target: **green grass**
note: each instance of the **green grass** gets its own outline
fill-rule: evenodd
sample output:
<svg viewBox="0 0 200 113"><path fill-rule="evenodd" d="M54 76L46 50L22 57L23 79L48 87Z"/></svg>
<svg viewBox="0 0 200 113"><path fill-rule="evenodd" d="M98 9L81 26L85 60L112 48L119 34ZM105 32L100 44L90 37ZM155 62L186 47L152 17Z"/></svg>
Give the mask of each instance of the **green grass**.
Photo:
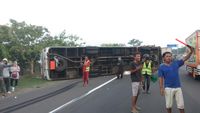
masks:
<svg viewBox="0 0 200 113"><path fill-rule="evenodd" d="M21 77L18 82L18 87L19 89L24 88L30 88L39 87L44 84L49 82L51 81L44 80L41 78L37 76L26 76L28 75Z"/></svg>

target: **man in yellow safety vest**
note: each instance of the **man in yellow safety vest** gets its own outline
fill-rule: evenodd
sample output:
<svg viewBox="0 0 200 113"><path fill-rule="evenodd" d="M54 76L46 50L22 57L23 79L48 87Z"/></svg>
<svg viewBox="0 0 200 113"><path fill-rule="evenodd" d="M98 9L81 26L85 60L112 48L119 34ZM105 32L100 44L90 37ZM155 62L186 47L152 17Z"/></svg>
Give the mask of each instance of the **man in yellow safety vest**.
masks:
<svg viewBox="0 0 200 113"><path fill-rule="evenodd" d="M149 90L150 86L150 82L153 71L153 65L152 61L151 61L149 56L147 56L149 55L145 56L144 60L145 58L145 60L143 64L142 72L141 72L143 76L142 75L143 87L143 92L144 90L143 94L144 93L150 94Z"/></svg>

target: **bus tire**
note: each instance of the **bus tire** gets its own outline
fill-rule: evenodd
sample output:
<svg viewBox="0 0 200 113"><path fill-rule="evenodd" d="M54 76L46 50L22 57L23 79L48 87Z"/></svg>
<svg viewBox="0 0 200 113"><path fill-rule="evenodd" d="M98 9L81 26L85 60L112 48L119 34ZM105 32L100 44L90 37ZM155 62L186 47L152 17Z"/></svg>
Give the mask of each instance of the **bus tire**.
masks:
<svg viewBox="0 0 200 113"><path fill-rule="evenodd" d="M64 71L66 68L67 67L67 63L65 59L61 58L58 59L58 64L55 70L59 72Z"/></svg>

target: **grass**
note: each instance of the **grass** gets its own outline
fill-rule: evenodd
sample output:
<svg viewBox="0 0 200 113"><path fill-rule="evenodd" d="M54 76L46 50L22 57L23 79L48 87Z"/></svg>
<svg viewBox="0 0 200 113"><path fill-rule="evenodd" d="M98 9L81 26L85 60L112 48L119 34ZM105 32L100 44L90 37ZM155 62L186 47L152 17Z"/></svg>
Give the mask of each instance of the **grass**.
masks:
<svg viewBox="0 0 200 113"><path fill-rule="evenodd" d="M21 77L18 82L18 87L19 89L26 88L30 88L39 87L44 84L50 82L50 81L45 80L40 77L36 76L33 76L27 75L22 77Z"/></svg>

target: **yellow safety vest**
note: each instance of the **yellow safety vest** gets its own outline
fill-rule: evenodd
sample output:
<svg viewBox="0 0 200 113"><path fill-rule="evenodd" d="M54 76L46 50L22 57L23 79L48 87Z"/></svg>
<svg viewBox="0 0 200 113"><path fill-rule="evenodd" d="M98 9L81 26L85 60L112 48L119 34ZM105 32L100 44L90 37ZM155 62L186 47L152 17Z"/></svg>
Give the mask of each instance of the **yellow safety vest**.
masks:
<svg viewBox="0 0 200 113"><path fill-rule="evenodd" d="M143 74L152 75L152 71L151 62L149 62L148 67L147 67L145 62L144 62L142 70L142 74L145 75Z"/></svg>
<svg viewBox="0 0 200 113"><path fill-rule="evenodd" d="M88 61L90 60L86 61L87 65L85 68L85 71L88 72L90 71L90 61Z"/></svg>

